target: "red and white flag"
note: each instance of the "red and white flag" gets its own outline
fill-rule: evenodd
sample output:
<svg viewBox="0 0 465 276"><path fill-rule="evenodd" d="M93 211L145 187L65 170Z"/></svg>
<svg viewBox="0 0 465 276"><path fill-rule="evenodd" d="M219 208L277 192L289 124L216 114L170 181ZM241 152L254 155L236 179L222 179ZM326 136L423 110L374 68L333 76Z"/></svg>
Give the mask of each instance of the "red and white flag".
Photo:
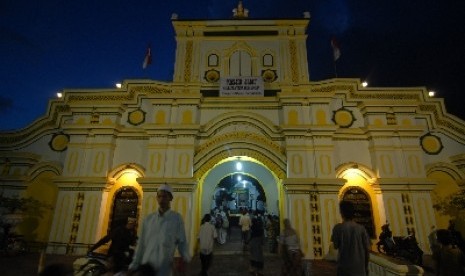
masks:
<svg viewBox="0 0 465 276"><path fill-rule="evenodd" d="M152 63L151 48L149 45L147 48L145 57L142 65L143 69L148 68L146 67Z"/></svg>
<svg viewBox="0 0 465 276"><path fill-rule="evenodd" d="M339 58L341 54L338 42L337 41L335 38L332 38L331 41L331 45L333 49L333 57L334 61L337 61Z"/></svg>

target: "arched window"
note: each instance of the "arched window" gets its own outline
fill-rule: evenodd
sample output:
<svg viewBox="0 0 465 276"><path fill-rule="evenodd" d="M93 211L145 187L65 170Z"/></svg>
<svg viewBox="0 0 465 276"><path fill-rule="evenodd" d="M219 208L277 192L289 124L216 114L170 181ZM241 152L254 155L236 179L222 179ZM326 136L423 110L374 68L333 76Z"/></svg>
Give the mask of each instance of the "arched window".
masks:
<svg viewBox="0 0 465 276"><path fill-rule="evenodd" d="M372 238L376 238L375 233L372 208L370 198L364 190L358 187L351 187L345 191L343 196L343 200L345 200L353 202L355 206L355 214L354 221L362 225L366 228L368 235Z"/></svg>
<svg viewBox="0 0 465 276"><path fill-rule="evenodd" d="M210 54L208 57L208 66L210 67L214 67L218 66L219 60L217 55L215 54Z"/></svg>
<svg viewBox="0 0 465 276"><path fill-rule="evenodd" d="M274 64L273 60L273 56L270 54L265 54L263 57L263 66L266 67L272 67Z"/></svg>
<svg viewBox="0 0 465 276"><path fill-rule="evenodd" d="M240 50L233 53L230 58L230 76L252 76L252 62L250 54L245 51Z"/></svg>

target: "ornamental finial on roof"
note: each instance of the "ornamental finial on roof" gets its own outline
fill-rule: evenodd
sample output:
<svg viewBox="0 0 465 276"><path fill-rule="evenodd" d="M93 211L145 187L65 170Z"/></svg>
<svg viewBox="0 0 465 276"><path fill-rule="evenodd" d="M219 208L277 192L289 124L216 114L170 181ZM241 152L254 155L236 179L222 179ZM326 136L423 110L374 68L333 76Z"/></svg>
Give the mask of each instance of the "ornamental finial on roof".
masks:
<svg viewBox="0 0 465 276"><path fill-rule="evenodd" d="M234 8L233 11L233 17L236 18L247 18L248 16L248 9L244 9L242 2L243 1L239 1L237 8Z"/></svg>

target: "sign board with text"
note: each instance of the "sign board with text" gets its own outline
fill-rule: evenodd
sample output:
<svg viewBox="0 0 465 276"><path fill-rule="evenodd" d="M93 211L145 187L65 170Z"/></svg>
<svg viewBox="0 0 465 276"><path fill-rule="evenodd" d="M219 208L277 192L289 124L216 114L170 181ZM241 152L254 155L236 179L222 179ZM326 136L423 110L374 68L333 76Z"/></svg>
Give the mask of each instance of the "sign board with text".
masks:
<svg viewBox="0 0 465 276"><path fill-rule="evenodd" d="M219 96L224 97L233 97L254 96L264 96L264 85L262 77L228 77L226 78L221 78Z"/></svg>

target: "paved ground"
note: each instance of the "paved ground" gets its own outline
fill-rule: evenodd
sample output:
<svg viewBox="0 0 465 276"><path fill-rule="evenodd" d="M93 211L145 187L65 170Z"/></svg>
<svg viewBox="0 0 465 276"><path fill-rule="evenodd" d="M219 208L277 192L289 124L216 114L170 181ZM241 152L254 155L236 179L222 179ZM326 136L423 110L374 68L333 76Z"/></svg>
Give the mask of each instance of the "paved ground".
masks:
<svg viewBox="0 0 465 276"><path fill-rule="evenodd" d="M0 275L5 276L37 275L38 271L39 254L31 253L26 255L15 257L0 257ZM234 254L232 255L215 255L209 275L219 275L233 276L238 275L248 275L248 254ZM335 264L330 262L322 261L313 261L311 265L311 275L335 275ZM281 262L277 256L272 256L268 255L265 259L265 264L264 275L280 275ZM47 255L45 264L62 263L70 265L76 260L77 256ZM198 275L200 271L200 261L197 255L188 266L187 275Z"/></svg>
<svg viewBox="0 0 465 276"><path fill-rule="evenodd" d="M211 276L220 275L233 276L238 275L247 276L249 267L248 252L243 250L240 242L240 238L233 233L232 238L224 245L216 245L214 255L212 266L209 272ZM22 256L10 257L0 256L0 275L8 276L37 275L40 255L37 253L30 253ZM336 263L322 260L314 260L307 263L310 271L310 275L319 275L323 276L330 275L336 275ZM280 275L281 265L281 261L276 254L265 253L265 264L264 275ZM70 265L79 257L77 256L53 255L47 255L45 258L45 265L56 263L62 263ZM187 275L197 275L200 271L200 260L196 255L188 266ZM425 256L425 266L426 275L435 275L429 265L431 262L429 256Z"/></svg>

